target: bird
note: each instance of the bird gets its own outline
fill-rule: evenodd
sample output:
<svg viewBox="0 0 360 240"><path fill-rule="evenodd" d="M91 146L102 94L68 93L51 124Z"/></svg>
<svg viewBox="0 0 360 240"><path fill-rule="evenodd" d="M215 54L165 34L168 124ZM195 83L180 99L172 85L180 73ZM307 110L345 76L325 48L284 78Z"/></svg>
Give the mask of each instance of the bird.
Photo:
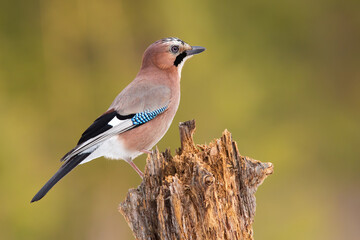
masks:
<svg viewBox="0 0 360 240"><path fill-rule="evenodd" d="M38 201L43 198L54 185L77 166L100 157L104 157L110 159L119 159L124 160L131 165L134 170L143 178L143 172L132 162L135 158L144 153L151 153L151 149L158 143L165 134L169 128L177 111L180 100L180 81L182 68L186 60L197 54L203 52L206 48L199 46L192 46L178 38L172 37L167 37L159 40L150 45L144 52L140 69L134 80L127 85L116 97L108 109L91 124L82 134L76 146L61 158L62 165L59 169L41 189L37 193L30 202Z"/></svg>

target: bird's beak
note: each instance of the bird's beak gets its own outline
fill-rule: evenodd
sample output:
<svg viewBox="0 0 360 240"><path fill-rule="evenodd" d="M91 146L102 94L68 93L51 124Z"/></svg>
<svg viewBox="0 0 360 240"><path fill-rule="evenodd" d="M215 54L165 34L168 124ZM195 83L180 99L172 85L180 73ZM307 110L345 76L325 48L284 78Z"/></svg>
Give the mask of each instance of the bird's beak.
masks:
<svg viewBox="0 0 360 240"><path fill-rule="evenodd" d="M191 46L193 47L189 50L186 50L186 51L187 56L189 56L201 53L201 52L205 51L205 48L200 46Z"/></svg>

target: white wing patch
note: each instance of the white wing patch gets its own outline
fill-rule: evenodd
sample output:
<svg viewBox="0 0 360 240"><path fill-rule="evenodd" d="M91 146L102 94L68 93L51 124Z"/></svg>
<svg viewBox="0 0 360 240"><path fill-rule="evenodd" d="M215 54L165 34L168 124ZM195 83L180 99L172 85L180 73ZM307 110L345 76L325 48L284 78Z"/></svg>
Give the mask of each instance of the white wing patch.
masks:
<svg viewBox="0 0 360 240"><path fill-rule="evenodd" d="M126 131L130 129L134 126L131 120L130 119L124 120L122 121L117 119L119 122L116 126L84 142L77 147L63 159L65 161L69 160L72 157L82 152L87 152L87 150L91 151L97 148L99 144L116 135Z"/></svg>
<svg viewBox="0 0 360 240"><path fill-rule="evenodd" d="M108 122L108 125L111 125L113 127L121 123L123 121L120 120L115 116L112 120Z"/></svg>

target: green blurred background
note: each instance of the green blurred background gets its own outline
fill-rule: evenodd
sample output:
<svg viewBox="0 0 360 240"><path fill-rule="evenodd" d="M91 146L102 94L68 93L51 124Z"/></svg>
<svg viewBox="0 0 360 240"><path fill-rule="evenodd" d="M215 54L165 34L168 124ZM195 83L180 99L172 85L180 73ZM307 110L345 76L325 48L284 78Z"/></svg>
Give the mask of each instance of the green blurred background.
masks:
<svg viewBox="0 0 360 240"><path fill-rule="evenodd" d="M41 201L30 205L31 198L60 166L59 159L73 147L86 127L108 107L114 98L135 76L140 66L142 53L149 44L163 37L176 36L192 44L207 47L206 52L191 59L185 65L182 76L182 100L172 127L158 145L161 150L170 147L173 153L179 145L178 122L195 118L197 122L196 143L207 143L220 136L225 127L232 132L242 154L274 164L276 170L257 191L257 212L254 225L255 239L358 239L360 232L360 48L360 1L284 1L180 1L174 2L162 0L147 1L87 0L42 1L13 0L0 2L0 239L133 239L132 235L124 219L117 211L118 204L125 198L128 189L139 186L140 179L127 163L121 161L97 160L79 167L66 177ZM143 155L135 161L143 169L145 163Z"/></svg>

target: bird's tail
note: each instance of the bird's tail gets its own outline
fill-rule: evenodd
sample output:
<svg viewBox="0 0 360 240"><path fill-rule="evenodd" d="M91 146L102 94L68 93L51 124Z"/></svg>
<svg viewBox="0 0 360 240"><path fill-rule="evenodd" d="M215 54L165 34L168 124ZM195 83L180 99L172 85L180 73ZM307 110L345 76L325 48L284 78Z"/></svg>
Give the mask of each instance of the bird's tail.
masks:
<svg viewBox="0 0 360 240"><path fill-rule="evenodd" d="M44 197L51 188L61 179L80 163L87 157L92 153L90 151L89 153L85 153L79 154L70 159L66 161L54 175L40 190L33 198L30 202L34 202L39 200Z"/></svg>

